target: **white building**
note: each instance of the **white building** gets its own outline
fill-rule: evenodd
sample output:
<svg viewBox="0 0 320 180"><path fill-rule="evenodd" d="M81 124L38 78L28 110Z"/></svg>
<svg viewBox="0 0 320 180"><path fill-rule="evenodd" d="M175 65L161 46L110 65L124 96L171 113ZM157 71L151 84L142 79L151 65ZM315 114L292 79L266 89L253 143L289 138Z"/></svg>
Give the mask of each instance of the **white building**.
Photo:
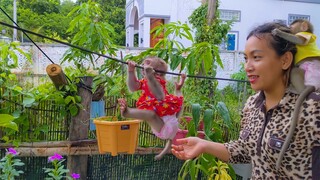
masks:
<svg viewBox="0 0 320 180"><path fill-rule="evenodd" d="M280 21L288 25L295 19L300 18L309 19L314 26L315 31L314 33L318 36L317 43L320 44L320 17L317 11L320 11L320 0L220 0L219 10L221 11L221 18L224 20L229 20L236 17L236 21L233 25L228 35L228 46L225 48L228 50L243 51L246 37L249 32L252 28L265 22L276 21ZM201 0L127 0L126 5L126 43L128 47L150 47L155 43L150 38L150 30L160 22L164 23L180 21L188 23L188 18L194 10L201 4ZM189 45L187 41L181 41L184 45Z"/></svg>

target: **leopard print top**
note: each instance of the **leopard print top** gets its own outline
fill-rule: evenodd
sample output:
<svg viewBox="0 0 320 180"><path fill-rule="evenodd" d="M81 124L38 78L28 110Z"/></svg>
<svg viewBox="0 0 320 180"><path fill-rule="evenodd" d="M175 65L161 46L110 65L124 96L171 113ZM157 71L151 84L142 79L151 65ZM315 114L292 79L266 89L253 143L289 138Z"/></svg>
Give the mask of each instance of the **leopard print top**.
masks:
<svg viewBox="0 0 320 180"><path fill-rule="evenodd" d="M286 151L279 170L276 170L276 162L279 156L280 150L288 132L294 108L298 95L288 90L278 105L266 112L265 105L265 100L264 93L260 92L250 97L246 103L242 112L242 116L240 136L238 140L224 144L230 155L229 163L252 163L252 179L315 179L320 180L320 93L311 93L304 102L300 110L299 120L295 129L295 132L288 148Z"/></svg>

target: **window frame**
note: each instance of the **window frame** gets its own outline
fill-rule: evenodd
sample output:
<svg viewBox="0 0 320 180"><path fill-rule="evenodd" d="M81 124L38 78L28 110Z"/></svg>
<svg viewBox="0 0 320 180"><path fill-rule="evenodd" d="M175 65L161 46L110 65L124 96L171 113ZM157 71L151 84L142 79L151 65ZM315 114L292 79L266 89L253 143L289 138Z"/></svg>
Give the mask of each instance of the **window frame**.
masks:
<svg viewBox="0 0 320 180"><path fill-rule="evenodd" d="M311 15L300 14L288 14L288 25L289 25L296 19L307 19L309 22L311 17L309 16ZM290 17L292 17L295 16L299 18L296 18L291 21Z"/></svg>
<svg viewBox="0 0 320 180"><path fill-rule="evenodd" d="M233 20L235 22L241 22L241 11L239 10L235 10L223 9L219 9L220 13L220 18L220 19L224 21L228 21ZM224 12L237 13L239 14L239 18L235 19L233 19L235 17L233 14L232 19L225 19L221 18L222 17L222 13Z"/></svg>
<svg viewBox="0 0 320 180"><path fill-rule="evenodd" d="M227 33L227 37L230 34L234 34L235 36L235 37L234 44L235 42L234 49L232 50L228 50L228 39L224 40L219 46L219 50L226 51L238 51L239 47L239 31L230 31Z"/></svg>

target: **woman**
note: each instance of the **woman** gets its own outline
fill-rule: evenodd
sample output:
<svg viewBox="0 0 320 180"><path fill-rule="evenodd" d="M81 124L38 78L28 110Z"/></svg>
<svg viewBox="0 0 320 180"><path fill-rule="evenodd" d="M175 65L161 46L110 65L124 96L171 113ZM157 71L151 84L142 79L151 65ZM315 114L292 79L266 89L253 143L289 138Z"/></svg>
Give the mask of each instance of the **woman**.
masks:
<svg viewBox="0 0 320 180"><path fill-rule="evenodd" d="M258 93L248 99L242 112L241 129L240 136L238 140L223 144L192 137L178 140L179 145L172 145L172 152L178 159L191 159L203 153L209 153L224 161L232 163L252 163L252 179L320 179L320 100L320 94L316 93L311 93L304 102L300 110L300 117L288 149L286 150L279 169L276 169L276 162L279 157L280 150L288 133L294 107L296 101L299 95L293 89L289 88L289 74L290 70L293 65L293 60L296 50L295 45L285 40L271 34L271 31L276 28L286 32L290 32L289 28L277 23L266 23L256 28L248 35L245 50L245 69L252 88Z"/></svg>

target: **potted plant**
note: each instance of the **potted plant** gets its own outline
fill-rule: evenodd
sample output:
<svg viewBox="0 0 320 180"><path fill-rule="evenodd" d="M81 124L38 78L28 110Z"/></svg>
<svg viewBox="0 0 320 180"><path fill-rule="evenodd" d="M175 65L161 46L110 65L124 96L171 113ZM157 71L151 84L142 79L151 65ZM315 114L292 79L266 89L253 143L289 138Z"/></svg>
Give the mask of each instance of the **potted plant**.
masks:
<svg viewBox="0 0 320 180"><path fill-rule="evenodd" d="M138 133L139 127L141 120L126 120L122 118L118 107L114 116L105 116L93 119L93 123L95 124L99 151L102 154L109 151L113 157L119 153L123 153L134 154L138 141ZM117 95L121 94L127 98L131 95L127 92L126 83L124 79L124 73L122 73L120 81L119 78L120 76L116 77L115 81L112 81L114 85L107 89L108 95Z"/></svg>
<svg viewBox="0 0 320 180"><path fill-rule="evenodd" d="M138 143L138 133L139 127L141 120L126 120L122 118L118 107L114 116L105 116L93 119L93 123L95 124L99 151L102 154L108 152L110 152L112 156L116 156L119 153L123 153L134 154L136 147ZM114 69L112 79L107 76L99 80L100 84L109 83L107 90L108 96L113 96L120 95L123 97L128 98L134 96L134 94L128 92L126 85L124 74L124 67L120 66L120 68L116 68L113 63L106 64L102 69L103 70L110 68ZM115 72L120 71L117 73Z"/></svg>

